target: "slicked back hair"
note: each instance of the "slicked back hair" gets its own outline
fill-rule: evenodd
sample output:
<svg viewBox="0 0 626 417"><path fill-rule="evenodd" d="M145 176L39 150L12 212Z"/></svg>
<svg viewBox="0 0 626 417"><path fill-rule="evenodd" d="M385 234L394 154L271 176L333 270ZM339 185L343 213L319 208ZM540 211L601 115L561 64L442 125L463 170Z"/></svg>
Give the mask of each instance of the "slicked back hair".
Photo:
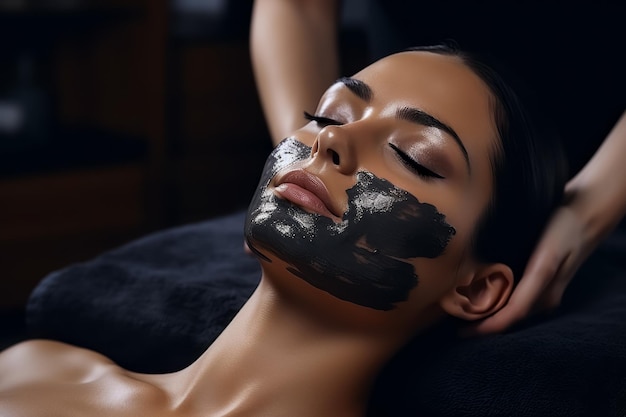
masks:
<svg viewBox="0 0 626 417"><path fill-rule="evenodd" d="M512 269L516 280L520 278L541 233L554 209L561 203L567 175L567 163L559 138L536 108L524 108L520 96L510 87L510 82L520 82L512 74L508 74L511 78L505 81L502 74L469 53L462 51L451 43L431 46L413 47L408 51L422 51L457 57L487 85L493 96L492 106L493 118L499 140L490 157L492 166L493 192L490 203L473 232L472 253L478 261L504 263ZM537 102L531 101L536 106Z"/></svg>

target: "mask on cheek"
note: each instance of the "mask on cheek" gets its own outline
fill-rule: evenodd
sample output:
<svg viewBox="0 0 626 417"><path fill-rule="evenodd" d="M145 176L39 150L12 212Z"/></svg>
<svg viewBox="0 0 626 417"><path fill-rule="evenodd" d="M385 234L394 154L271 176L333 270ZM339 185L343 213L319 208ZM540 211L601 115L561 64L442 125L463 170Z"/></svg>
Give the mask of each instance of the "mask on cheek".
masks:
<svg viewBox="0 0 626 417"><path fill-rule="evenodd" d="M419 202L414 196L367 171L357 172L355 185L346 191L348 198L348 207L339 224L322 215L307 212L287 201L276 197L267 186L274 175L286 166L310 156L310 148L295 139L286 139L278 145L267 160L259 186L248 209L245 233L250 248L264 261L272 261L257 250L265 249L289 264L288 271L316 287L340 299L363 306L379 310L392 310L398 302L405 301L418 282L418 277L409 259L418 257L433 258L441 255L455 231L433 205Z"/></svg>

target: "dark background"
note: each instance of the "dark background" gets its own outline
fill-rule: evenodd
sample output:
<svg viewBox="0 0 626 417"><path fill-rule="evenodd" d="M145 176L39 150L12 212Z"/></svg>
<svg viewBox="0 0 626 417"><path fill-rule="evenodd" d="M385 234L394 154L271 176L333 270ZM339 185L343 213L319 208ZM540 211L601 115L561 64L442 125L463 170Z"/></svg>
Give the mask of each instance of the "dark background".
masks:
<svg viewBox="0 0 626 417"><path fill-rule="evenodd" d="M247 206L271 143L256 93L249 57L248 31L252 0L199 1L183 0L3 0L0 4L0 136L0 348L24 337L24 307L30 292L47 273L91 257L150 232L215 217ZM363 65L364 51L358 36L347 32L341 36L356 45L346 55L355 69Z"/></svg>

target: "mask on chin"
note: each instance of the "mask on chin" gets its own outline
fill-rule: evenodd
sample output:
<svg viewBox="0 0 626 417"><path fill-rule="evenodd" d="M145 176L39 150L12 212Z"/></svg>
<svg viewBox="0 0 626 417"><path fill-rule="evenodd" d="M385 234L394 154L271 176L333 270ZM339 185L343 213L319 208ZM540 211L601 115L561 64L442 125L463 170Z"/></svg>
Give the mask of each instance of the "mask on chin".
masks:
<svg viewBox="0 0 626 417"><path fill-rule="evenodd" d="M445 222L445 217L433 205L419 202L414 196L367 171L358 171L355 185L347 190L348 206L339 224L327 217L308 212L286 200L278 198L267 186L276 173L293 163L310 157L311 148L290 137L281 142L268 157L259 186L248 209L245 232L249 247L264 261L271 262L269 258L260 253L259 248L268 251L289 264L288 271L316 287L342 300L377 310L392 310L398 302L405 301L418 282L418 277L409 259L419 257L434 258L442 254L449 241L455 233L455 229Z"/></svg>

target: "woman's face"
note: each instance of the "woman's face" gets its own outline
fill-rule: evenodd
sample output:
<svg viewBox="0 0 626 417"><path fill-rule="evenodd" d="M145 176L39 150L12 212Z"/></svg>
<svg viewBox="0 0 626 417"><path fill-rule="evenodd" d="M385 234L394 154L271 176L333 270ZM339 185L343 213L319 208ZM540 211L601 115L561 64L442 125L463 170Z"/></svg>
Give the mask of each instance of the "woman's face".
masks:
<svg viewBox="0 0 626 417"><path fill-rule="evenodd" d="M250 207L246 231L250 247L269 263L277 257L289 273L303 279L316 288L344 302L379 311L408 311L412 314L431 307L464 276L471 272L470 239L479 218L486 208L492 192L491 157L498 144L491 109L491 95L485 84L457 58L424 52L404 52L382 59L348 79L342 79L327 90L310 122L278 146L268 161L259 189Z"/></svg>

